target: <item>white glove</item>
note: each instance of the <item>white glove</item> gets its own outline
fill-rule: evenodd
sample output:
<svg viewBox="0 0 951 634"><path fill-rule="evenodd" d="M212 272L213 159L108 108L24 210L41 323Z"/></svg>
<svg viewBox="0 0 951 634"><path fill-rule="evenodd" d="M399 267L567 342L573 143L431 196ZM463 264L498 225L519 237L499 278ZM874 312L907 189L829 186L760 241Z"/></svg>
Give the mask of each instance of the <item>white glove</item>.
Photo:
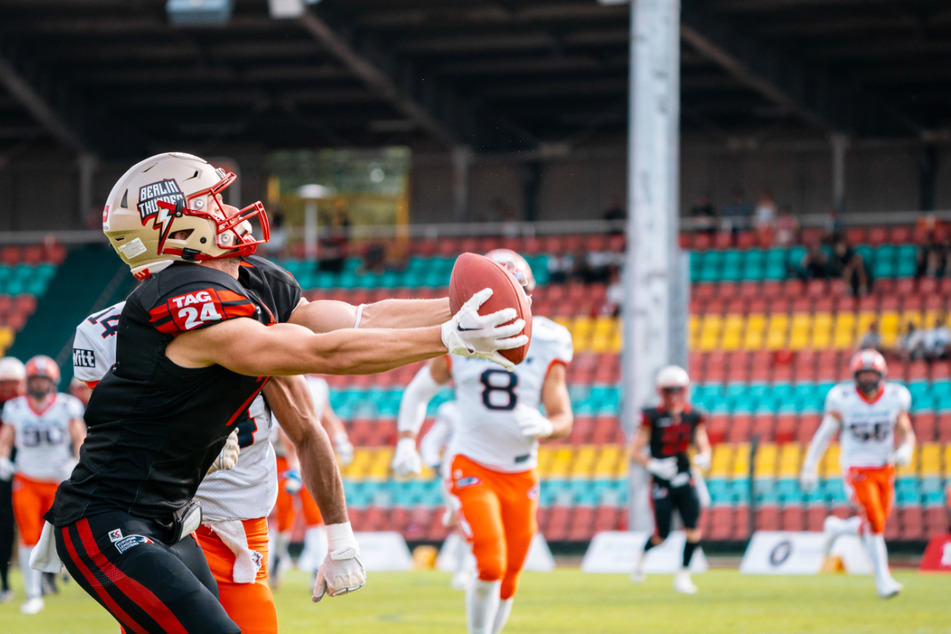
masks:
<svg viewBox="0 0 951 634"><path fill-rule="evenodd" d="M809 492L816 488L819 480L817 471L814 469L803 468L800 475L800 487L805 492Z"/></svg>
<svg viewBox="0 0 951 634"><path fill-rule="evenodd" d="M711 463L711 457L710 453L698 453L693 457L692 462L696 466L702 471L706 471L710 469Z"/></svg>
<svg viewBox="0 0 951 634"><path fill-rule="evenodd" d="M652 458L648 461L646 467L647 471L659 478L665 480L670 480L677 475L677 460L673 457L660 459Z"/></svg>
<svg viewBox="0 0 951 634"><path fill-rule="evenodd" d="M285 480L284 485L284 490L289 494L293 495L299 492L303 488L302 478L299 470L295 468L291 468L284 472L283 476Z"/></svg>
<svg viewBox="0 0 951 634"><path fill-rule="evenodd" d="M893 463L898 466L907 466L912 462L914 454L914 445L910 443L903 443L892 452L891 457Z"/></svg>
<svg viewBox="0 0 951 634"><path fill-rule="evenodd" d="M514 308L506 308L485 316L478 313L479 307L493 295L492 289L486 288L473 295L450 320L442 324L442 341L450 353L471 357L477 357L493 361L510 371L514 370L514 364L500 354L498 350L514 349L524 345L529 341L526 335L520 334L525 326L524 320L518 319L511 324L502 325L518 316Z"/></svg>
<svg viewBox="0 0 951 634"><path fill-rule="evenodd" d="M341 431L336 434L334 438L334 447L337 454L337 461L342 466L347 466L352 463L354 456L354 447L347 436L346 432Z"/></svg>
<svg viewBox="0 0 951 634"><path fill-rule="evenodd" d="M327 594L332 597L346 594L360 589L366 582L366 573L365 566L359 558L359 546L353 534L350 522L327 525L328 543L328 553L318 570L312 601L318 602Z"/></svg>
<svg viewBox="0 0 951 634"><path fill-rule="evenodd" d="M519 407L516 413L516 420L522 434L529 438L546 438L552 435L553 431L553 423L548 419L536 408L524 406L525 407Z"/></svg>
<svg viewBox="0 0 951 634"><path fill-rule="evenodd" d="M218 456L207 471L206 475L213 473L220 470L228 470L233 469L237 462L240 453L240 449L238 437L238 431L236 428L228 437Z"/></svg>
<svg viewBox="0 0 951 634"><path fill-rule="evenodd" d="M8 458L0 458L0 480L5 481L10 481L16 470L15 464Z"/></svg>
<svg viewBox="0 0 951 634"><path fill-rule="evenodd" d="M422 469L422 460L420 455L416 448L416 442L414 438L408 437L403 437L398 440L391 465L393 472L399 477L405 477L421 473Z"/></svg>

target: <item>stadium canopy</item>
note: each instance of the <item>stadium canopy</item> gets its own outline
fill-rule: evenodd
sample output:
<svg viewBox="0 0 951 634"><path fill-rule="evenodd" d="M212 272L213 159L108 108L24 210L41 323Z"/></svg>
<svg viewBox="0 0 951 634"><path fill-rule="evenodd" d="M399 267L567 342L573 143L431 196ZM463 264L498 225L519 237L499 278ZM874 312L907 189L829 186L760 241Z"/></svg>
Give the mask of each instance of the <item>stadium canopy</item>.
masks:
<svg viewBox="0 0 951 634"><path fill-rule="evenodd" d="M201 151L237 142L263 148L406 145L430 150L464 145L476 152L568 151L605 140L624 143L628 109L629 5L622 0L207 0L0 0L0 156L30 146L62 146L78 154L118 158L176 147ZM682 131L716 142L740 143L766 135L772 138L821 138L840 133L855 138L909 138L927 143L951 140L951 4L939 0L682 0ZM174 4L206 9L204 17L174 15Z"/></svg>

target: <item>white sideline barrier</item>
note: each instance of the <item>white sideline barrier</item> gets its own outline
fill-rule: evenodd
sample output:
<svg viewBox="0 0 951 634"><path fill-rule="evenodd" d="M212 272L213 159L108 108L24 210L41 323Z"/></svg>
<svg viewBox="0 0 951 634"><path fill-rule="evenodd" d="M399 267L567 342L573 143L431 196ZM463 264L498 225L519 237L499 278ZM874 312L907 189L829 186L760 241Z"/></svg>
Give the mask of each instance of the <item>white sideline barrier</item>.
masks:
<svg viewBox="0 0 951 634"><path fill-rule="evenodd" d="M406 542L400 533L391 531L382 532L355 532L355 537L360 547L360 557L365 566L367 571L407 571L412 569L413 565L412 557Z"/></svg>
<svg viewBox="0 0 951 634"><path fill-rule="evenodd" d="M607 531L596 534L592 540L581 564L581 571L591 573L631 573L644 545L650 534L646 532ZM686 539L684 531L672 531L664 543L648 552L644 565L645 572L651 574L671 574L678 571L682 562L683 550ZM701 573L707 571L708 563L701 547L694 552L689 570L694 573Z"/></svg>
<svg viewBox="0 0 951 634"><path fill-rule="evenodd" d="M546 540L541 533L536 533L530 546L523 570L537 572L548 572L555 569L555 561ZM462 538L458 533L452 532L444 541L436 560L436 568L441 571L448 572L455 572L452 554ZM470 570L475 570L475 558L470 552L465 569Z"/></svg>
<svg viewBox="0 0 951 634"><path fill-rule="evenodd" d="M777 575L807 575L818 574L821 570L825 555L824 551L826 540L825 533L819 532L766 531L755 531L741 563L740 572L746 574ZM855 535L840 535L835 540L830 555L840 557L848 574L870 574L872 570L871 562L860 538Z"/></svg>

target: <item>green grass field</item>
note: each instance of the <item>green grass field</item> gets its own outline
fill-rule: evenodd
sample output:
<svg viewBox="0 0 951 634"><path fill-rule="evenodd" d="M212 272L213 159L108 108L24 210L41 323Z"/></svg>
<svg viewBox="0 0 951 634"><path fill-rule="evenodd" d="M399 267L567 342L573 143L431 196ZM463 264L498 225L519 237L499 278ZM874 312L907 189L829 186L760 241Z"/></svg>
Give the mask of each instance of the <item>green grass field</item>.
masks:
<svg viewBox="0 0 951 634"><path fill-rule="evenodd" d="M625 576L584 574L576 568L561 568L552 573L525 573L506 633L749 632L889 632L951 632L951 576L923 576L911 570L896 570L896 578L906 586L903 595L885 602L876 597L871 578L840 575L805 577L768 577L739 575L735 570L716 569L694 578L701 592L693 597L674 594L669 575L652 575L643 586L633 586ZM342 631L353 634L465 632L463 593L449 588L449 575L440 572L372 573L368 585L357 594L311 603L308 577L301 572L291 572L276 597L282 634ZM62 634L118 631L112 618L71 582L57 595L47 599L45 610L32 618L19 614L20 595L11 603L0 605L0 632L7 634L32 633ZM19 578L14 578L14 587L20 589Z"/></svg>

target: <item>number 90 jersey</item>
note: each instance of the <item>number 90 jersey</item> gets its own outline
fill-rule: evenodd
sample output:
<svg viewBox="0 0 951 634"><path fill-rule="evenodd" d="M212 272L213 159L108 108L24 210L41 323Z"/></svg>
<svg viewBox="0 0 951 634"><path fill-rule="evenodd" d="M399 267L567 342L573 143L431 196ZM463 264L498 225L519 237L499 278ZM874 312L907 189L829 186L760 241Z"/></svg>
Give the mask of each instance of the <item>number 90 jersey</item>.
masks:
<svg viewBox="0 0 951 634"><path fill-rule="evenodd" d="M543 317L533 318L533 335L526 358L511 374L493 362L481 359L458 356L450 356L450 369L459 410L459 424L447 451L452 455L462 454L483 465L500 471L519 472L534 468L537 463L537 440L522 435L518 423L519 412L525 409L539 409L543 384L553 363L569 364L574 356L571 335L567 329Z"/></svg>
<svg viewBox="0 0 951 634"><path fill-rule="evenodd" d="M18 473L33 479L58 483L69 477L73 465L72 438L70 434L70 421L83 418L83 407L81 401L70 395L57 393L50 404L42 411L36 411L30 404L27 396L21 396L4 403L2 411L2 421L15 430L16 464Z"/></svg>
<svg viewBox="0 0 951 634"><path fill-rule="evenodd" d="M880 395L873 401L866 400L851 382L838 385L830 390L826 398L825 410L827 414L836 414L841 421L840 444L840 462L843 472L851 467L879 467L889 464L894 446L894 431L899 413L910 411L911 395L905 386L895 383L886 383Z"/></svg>

